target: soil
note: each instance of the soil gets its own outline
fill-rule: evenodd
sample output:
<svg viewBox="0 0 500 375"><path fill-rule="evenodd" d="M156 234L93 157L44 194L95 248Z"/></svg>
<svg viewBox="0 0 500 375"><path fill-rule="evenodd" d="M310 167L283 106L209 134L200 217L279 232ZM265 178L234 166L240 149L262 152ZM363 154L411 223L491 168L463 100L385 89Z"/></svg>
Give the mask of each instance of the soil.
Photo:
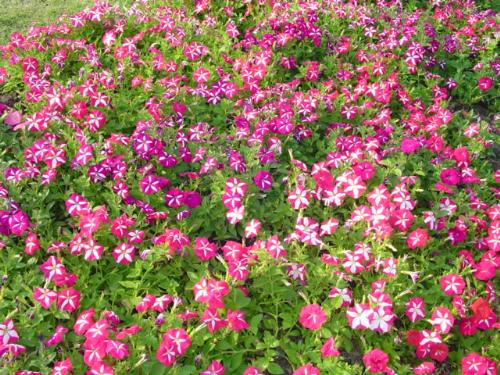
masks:
<svg viewBox="0 0 500 375"><path fill-rule="evenodd" d="M13 107L19 100L19 98L17 94L15 93L0 93L0 103L3 103L9 106L9 107Z"/></svg>

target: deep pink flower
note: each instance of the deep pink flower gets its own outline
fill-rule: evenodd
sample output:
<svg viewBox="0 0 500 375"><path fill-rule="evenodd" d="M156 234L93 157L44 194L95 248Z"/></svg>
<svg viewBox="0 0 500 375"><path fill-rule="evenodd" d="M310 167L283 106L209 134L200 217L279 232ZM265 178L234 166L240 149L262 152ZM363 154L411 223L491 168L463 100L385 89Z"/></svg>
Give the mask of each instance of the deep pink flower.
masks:
<svg viewBox="0 0 500 375"><path fill-rule="evenodd" d="M420 148L420 144L416 139L412 138L407 138L402 140L401 145L400 147L402 152L406 154L410 154L415 152Z"/></svg>
<svg viewBox="0 0 500 375"><path fill-rule="evenodd" d="M60 310L72 312L78 309L80 301L80 291L76 290L72 288L66 288L68 289L61 290L58 294L57 301L57 305Z"/></svg>
<svg viewBox="0 0 500 375"><path fill-rule="evenodd" d="M440 176L441 181L446 184L451 185L456 185L460 183L460 175L459 173L456 169L452 168L446 168L441 171Z"/></svg>
<svg viewBox="0 0 500 375"><path fill-rule="evenodd" d="M222 319L216 309L212 308L207 308L205 310L200 318L201 321L206 324L208 329L210 333L212 333L226 326L228 322L226 319Z"/></svg>
<svg viewBox="0 0 500 375"><path fill-rule="evenodd" d="M478 79L478 88L482 91L486 91L490 90L493 86L493 79L490 77L482 77Z"/></svg>
<svg viewBox="0 0 500 375"><path fill-rule="evenodd" d="M189 336L184 329L180 328L181 329L169 329L163 336L162 342L168 345L173 345L176 356L180 356L184 354L190 345L191 341Z"/></svg>
<svg viewBox="0 0 500 375"><path fill-rule="evenodd" d="M311 304L303 307L300 312L299 317L299 322L304 328L312 330L316 330L320 328L325 323L327 319L326 315L322 309L318 304Z"/></svg>
<svg viewBox="0 0 500 375"><path fill-rule="evenodd" d="M320 351L323 357L336 357L340 355L340 353L336 347L335 346L335 341L333 337L331 337L324 343Z"/></svg>
<svg viewBox="0 0 500 375"><path fill-rule="evenodd" d="M377 348L367 353L363 357L363 362L369 373L385 372L387 370L387 366L389 359L387 354L381 350Z"/></svg>
<svg viewBox="0 0 500 375"><path fill-rule="evenodd" d="M226 317L228 322L228 326L230 330L236 331L240 331L248 328L249 326L245 319L245 314L241 311L228 309Z"/></svg>
<svg viewBox="0 0 500 375"><path fill-rule="evenodd" d="M320 375L320 373L319 369L318 369L311 364L306 364L298 368L294 371L292 375Z"/></svg>
<svg viewBox="0 0 500 375"><path fill-rule="evenodd" d="M148 294L147 295L143 297L143 298L135 307L136 311L141 312L147 311L148 309L152 307L156 300L156 298L154 295Z"/></svg>
<svg viewBox="0 0 500 375"><path fill-rule="evenodd" d="M486 371L488 363L487 363L486 359L478 354L473 352L462 358L461 362L462 372L463 375L486 375Z"/></svg>
<svg viewBox="0 0 500 375"><path fill-rule="evenodd" d="M438 344L431 344L430 349L430 357L434 360L438 361L439 362L444 362L448 356L448 354L449 350L447 345L442 343Z"/></svg>

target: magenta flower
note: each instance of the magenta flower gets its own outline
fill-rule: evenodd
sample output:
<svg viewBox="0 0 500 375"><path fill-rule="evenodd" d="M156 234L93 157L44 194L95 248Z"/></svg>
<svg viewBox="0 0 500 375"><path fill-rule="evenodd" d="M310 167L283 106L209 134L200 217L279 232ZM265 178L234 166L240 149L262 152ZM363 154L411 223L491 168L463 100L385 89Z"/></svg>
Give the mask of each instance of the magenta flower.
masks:
<svg viewBox="0 0 500 375"><path fill-rule="evenodd" d="M459 184L461 179L459 173L456 169L452 168L446 168L441 171L440 176L441 181L445 184L451 185L455 185Z"/></svg>
<svg viewBox="0 0 500 375"><path fill-rule="evenodd" d="M490 90L493 86L493 79L490 77L483 77L479 78L477 83L478 87L481 91L486 91Z"/></svg>
<svg viewBox="0 0 500 375"><path fill-rule="evenodd" d="M254 176L253 181L258 188L265 191L270 190L272 186L273 181L272 177L270 173L264 170L261 170Z"/></svg>
<svg viewBox="0 0 500 375"><path fill-rule="evenodd" d="M411 154L415 152L420 148L420 144L416 139L412 138L406 138L401 142L401 146L400 147L402 152L406 154Z"/></svg>

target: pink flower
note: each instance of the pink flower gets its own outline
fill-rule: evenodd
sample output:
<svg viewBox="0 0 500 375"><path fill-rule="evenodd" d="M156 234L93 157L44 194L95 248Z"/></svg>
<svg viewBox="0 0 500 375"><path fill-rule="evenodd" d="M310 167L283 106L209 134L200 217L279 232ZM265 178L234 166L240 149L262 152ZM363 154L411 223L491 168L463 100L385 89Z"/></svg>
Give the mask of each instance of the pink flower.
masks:
<svg viewBox="0 0 500 375"><path fill-rule="evenodd" d="M410 154L415 152L420 148L420 144L416 139L412 138L407 138L402 140L401 145L400 147L402 152L406 154Z"/></svg>
<svg viewBox="0 0 500 375"><path fill-rule="evenodd" d="M106 349L105 349L107 354L112 358L115 359L120 360L128 356L129 355L128 350L128 345L124 343L118 341L112 340L105 340Z"/></svg>
<svg viewBox="0 0 500 375"><path fill-rule="evenodd" d="M261 229L261 222L257 219L253 219L246 225L244 233L246 239L247 238L253 238L257 236Z"/></svg>
<svg viewBox="0 0 500 375"><path fill-rule="evenodd" d="M197 207L201 204L201 197L199 193L195 191L189 191L184 194L184 203L189 209L193 209Z"/></svg>
<svg viewBox="0 0 500 375"><path fill-rule="evenodd" d="M184 354L191 343L190 337L187 334L185 330L181 328L182 329L169 329L163 336L162 342L168 345L173 345L176 354L176 356L180 356Z"/></svg>
<svg viewBox="0 0 500 375"><path fill-rule="evenodd" d="M258 368L254 367L247 367L243 373L243 375L263 375L263 374Z"/></svg>
<svg viewBox="0 0 500 375"><path fill-rule="evenodd" d="M34 255L35 252L40 249L40 244L37 235L34 233L30 232L26 237L25 244L25 250L24 248L25 253L31 256Z"/></svg>
<svg viewBox="0 0 500 375"><path fill-rule="evenodd" d="M22 121L22 114L18 111L14 111L9 113L8 113L4 120L4 123L7 125L11 126L15 126L21 123Z"/></svg>
<svg viewBox="0 0 500 375"><path fill-rule="evenodd" d="M448 354L449 350L447 345L443 343L434 343L430 345L430 357L434 360L438 361L439 362L444 362L448 356Z"/></svg>
<svg viewBox="0 0 500 375"><path fill-rule="evenodd" d="M152 307L156 300L156 298L154 295L148 294L135 306L136 311L141 312L142 312L146 311Z"/></svg>
<svg viewBox="0 0 500 375"><path fill-rule="evenodd" d="M430 322L433 326L436 331L444 334L448 333L453 326L454 322L454 318L449 310L443 307L438 307L432 314Z"/></svg>
<svg viewBox="0 0 500 375"><path fill-rule="evenodd" d="M115 248L112 252L112 255L117 263L122 265L129 264L132 262L135 256L135 250L134 246L131 245L126 243L122 243L116 247Z"/></svg>
<svg viewBox="0 0 500 375"><path fill-rule="evenodd" d="M57 300L57 305L59 310L72 312L76 310L79 306L80 300L80 292L72 288L69 288L62 290L58 293Z"/></svg>
<svg viewBox="0 0 500 375"><path fill-rule="evenodd" d="M414 322L421 319L425 317L425 305L423 299L418 297L414 297L409 299L405 306L406 306L405 316L406 315L410 321Z"/></svg>
<svg viewBox="0 0 500 375"><path fill-rule="evenodd" d="M361 178L362 177L356 176L352 176L347 178L344 184L344 190L345 194L355 199L357 199L363 194L366 189L366 185Z"/></svg>
<svg viewBox="0 0 500 375"><path fill-rule="evenodd" d="M317 187L318 187L324 190L332 190L333 188L334 179L332 175L328 170L324 169L319 170L313 174L313 177L316 182Z"/></svg>
<svg viewBox="0 0 500 375"><path fill-rule="evenodd" d="M29 226L29 218L27 214L20 210L17 210L14 214L9 217L8 222L10 230L12 233L20 237L27 230Z"/></svg>
<svg viewBox="0 0 500 375"><path fill-rule="evenodd" d="M300 187L295 187L297 188L292 189L289 194L288 196L288 200L292 207L296 210L302 209L308 206L310 201L310 192L307 190Z"/></svg>
<svg viewBox="0 0 500 375"><path fill-rule="evenodd" d="M375 173L375 169L371 163L364 161L366 162L361 162L354 165L353 164L353 169L356 175L360 177L363 181L367 181L371 179L374 175Z"/></svg>
<svg viewBox="0 0 500 375"><path fill-rule="evenodd" d="M478 79L478 88L482 91L487 91L493 87L493 79L490 77L482 77Z"/></svg>
<svg viewBox="0 0 500 375"><path fill-rule="evenodd" d="M462 358L461 362L462 372L463 375L486 375L486 371L488 363L487 363L486 359L478 354L473 352Z"/></svg>
<svg viewBox="0 0 500 375"><path fill-rule="evenodd" d="M176 113L182 115L184 114L187 109L186 105L183 104L179 102L172 102L172 110Z"/></svg>
<svg viewBox="0 0 500 375"><path fill-rule="evenodd" d="M203 261L207 261L216 256L217 252L217 246L213 243L209 242L208 238L203 237L199 237L195 239L194 250L195 255L199 259Z"/></svg>
<svg viewBox="0 0 500 375"><path fill-rule="evenodd" d="M417 229L411 232L408 236L407 241L406 241L409 248L412 249L423 247L427 244L429 238L428 234L426 230L421 228L417 228Z"/></svg>
<svg viewBox="0 0 500 375"><path fill-rule="evenodd" d="M335 342L334 338L331 337L324 343L320 351L323 357L336 357L340 355L340 353L335 346Z"/></svg>
<svg viewBox="0 0 500 375"><path fill-rule="evenodd" d="M19 337L12 319L8 319L1 323L0 326L0 344L3 345L11 344L16 342L19 338Z"/></svg>
<svg viewBox="0 0 500 375"><path fill-rule="evenodd" d="M58 325L53 335L46 340L45 343L46 346L52 346L56 345L62 341L64 337L65 333L67 333L68 329L63 326L59 325Z"/></svg>
<svg viewBox="0 0 500 375"><path fill-rule="evenodd" d="M465 287L465 283L462 277L456 274L451 274L440 277L441 290L443 290L445 294L451 296L463 294L462 293Z"/></svg>
<svg viewBox="0 0 500 375"><path fill-rule="evenodd" d="M477 319L485 319L489 317L493 312L490 307L488 301L482 298L478 298L472 303L471 308L472 311Z"/></svg>
<svg viewBox="0 0 500 375"><path fill-rule="evenodd" d="M380 349L375 349L363 355L363 362L369 373L385 372L387 370L387 366L389 359L388 355Z"/></svg>
<svg viewBox="0 0 500 375"><path fill-rule="evenodd" d="M225 369L222 364L218 361L213 360L207 368L206 370L201 372L200 375L224 375L225 371Z"/></svg>
<svg viewBox="0 0 500 375"><path fill-rule="evenodd" d="M206 324L208 329L210 333L212 333L226 326L228 322L220 317L219 314L216 309L212 308L207 308L203 313L200 319L202 322Z"/></svg>
<svg viewBox="0 0 500 375"><path fill-rule="evenodd" d="M441 171L440 176L441 181L446 184L451 185L458 185L460 182L460 173L454 168L446 168Z"/></svg>
<svg viewBox="0 0 500 375"><path fill-rule="evenodd" d="M423 362L423 363L413 369L414 374L419 375L424 375L431 374L433 373L435 369L435 365L431 362Z"/></svg>
<svg viewBox="0 0 500 375"><path fill-rule="evenodd" d="M306 364L298 368L294 371L292 375L320 375L320 373L319 369L318 369L311 364Z"/></svg>
<svg viewBox="0 0 500 375"><path fill-rule="evenodd" d="M325 323L327 319L326 315L322 309L318 304L311 304L303 307L300 312L299 317L299 322L304 328L312 330L316 330L320 328Z"/></svg>
<svg viewBox="0 0 500 375"><path fill-rule="evenodd" d="M273 181L272 177L270 173L264 170L261 170L254 176L253 180L256 186L260 189L266 191L271 189Z"/></svg>
<svg viewBox="0 0 500 375"><path fill-rule="evenodd" d="M86 375L114 375L115 373L112 367L111 367L105 363L99 360L100 361L96 361L90 365L90 370L86 371Z"/></svg>
<svg viewBox="0 0 500 375"><path fill-rule="evenodd" d="M73 327L75 334L79 335L83 335L87 332L89 328L93 326L94 323L93 318L94 314L94 310L91 308L84 311L78 316L76 321Z"/></svg>
<svg viewBox="0 0 500 375"><path fill-rule="evenodd" d="M247 322L245 320L245 314L241 311L228 309L227 314L228 328L234 331L240 331L248 328L249 326Z"/></svg>
<svg viewBox="0 0 500 375"><path fill-rule="evenodd" d="M155 299L155 301L151 307L154 311L159 312L164 312L168 306L170 304L173 302L173 298L166 294Z"/></svg>
<svg viewBox="0 0 500 375"><path fill-rule="evenodd" d="M350 327L354 329L367 329L370 327L374 314L372 309L366 304L355 304L354 306L348 309L346 313Z"/></svg>
<svg viewBox="0 0 500 375"><path fill-rule="evenodd" d="M60 361L54 363L54 366L52 370L52 375L67 375L71 373L73 369L73 367L70 358L67 358L67 359Z"/></svg>
<svg viewBox="0 0 500 375"><path fill-rule="evenodd" d="M33 294L33 298L45 309L49 309L52 304L57 300L57 294L55 291L45 288L34 288Z"/></svg>

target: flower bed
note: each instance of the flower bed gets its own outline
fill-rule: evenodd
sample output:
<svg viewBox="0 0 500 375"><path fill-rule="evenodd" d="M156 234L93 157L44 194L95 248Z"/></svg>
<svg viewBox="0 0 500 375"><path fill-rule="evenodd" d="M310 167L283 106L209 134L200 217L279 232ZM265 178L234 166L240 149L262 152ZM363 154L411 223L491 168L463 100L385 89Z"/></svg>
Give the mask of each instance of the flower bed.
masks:
<svg viewBox="0 0 500 375"><path fill-rule="evenodd" d="M191 2L174 1L162 6L143 0L125 10L102 2L51 26L32 28L27 35L12 34L10 42L0 48L0 210L1 285L0 294L0 364L8 373L25 374L310 374L496 374L498 329L495 275L500 263L500 171L492 153L498 143L498 80L500 61L496 53L498 17L483 1L379 1L361 5L336 1L249 1L224 4L202 0Z"/></svg>

